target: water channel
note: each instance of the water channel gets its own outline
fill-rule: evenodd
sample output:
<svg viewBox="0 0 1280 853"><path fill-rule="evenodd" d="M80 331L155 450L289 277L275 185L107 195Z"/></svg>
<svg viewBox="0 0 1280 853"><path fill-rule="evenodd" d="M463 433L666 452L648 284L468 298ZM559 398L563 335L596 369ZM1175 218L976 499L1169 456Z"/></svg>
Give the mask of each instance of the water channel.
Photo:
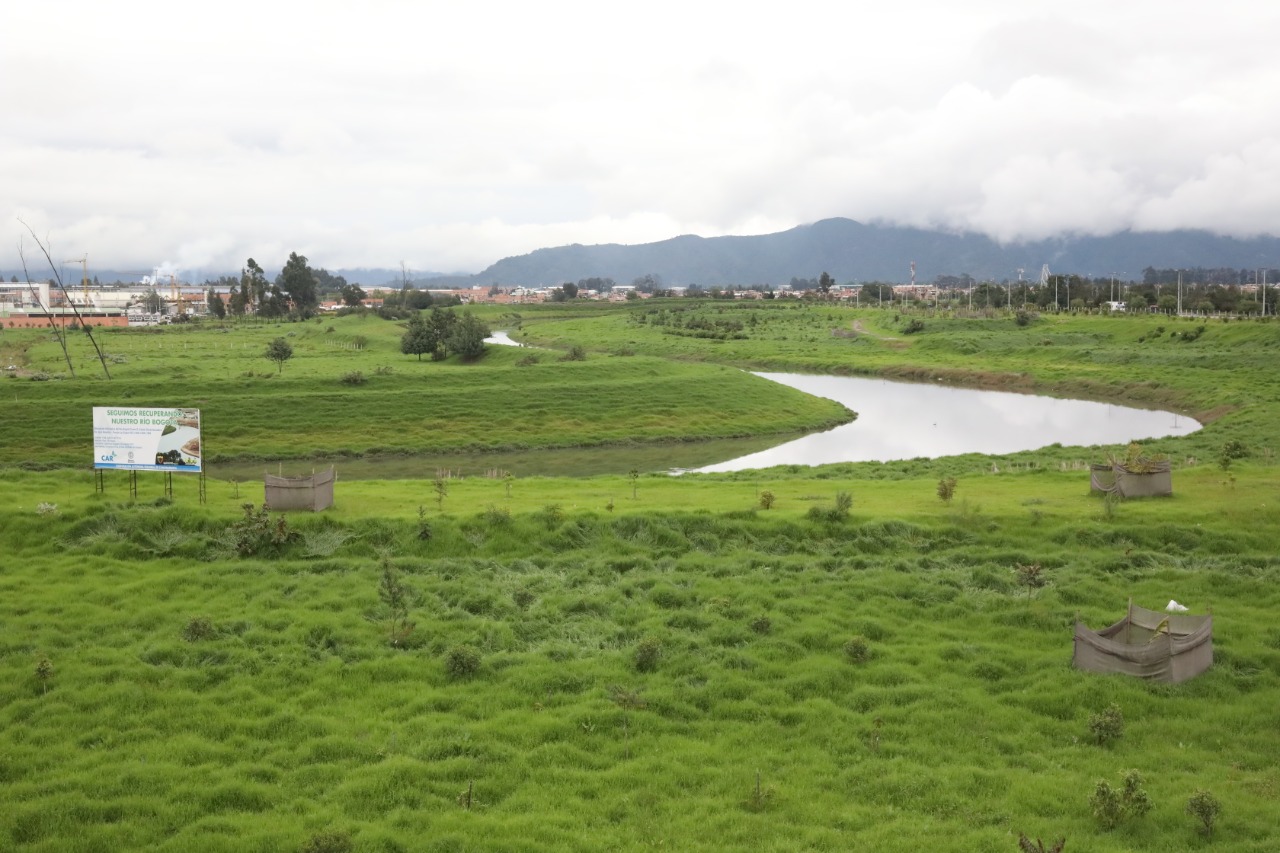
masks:
<svg viewBox="0 0 1280 853"><path fill-rule="evenodd" d="M471 454L430 454L360 458L315 458L282 462L237 462L208 464L209 475L222 479L250 480L269 473L301 474L335 465L343 479L431 479L441 470L471 476L497 470L518 476L586 476L644 471L723 472L790 464L810 466L838 462L884 461L974 453L999 454L1038 449L1055 443L1070 446L1112 445L1194 432L1201 424L1178 414L1095 402L872 379L784 373L758 373L763 377L814 395L834 399L859 414L855 421L827 431L801 436L775 436L649 445ZM518 345L501 331L488 340L492 344Z"/></svg>

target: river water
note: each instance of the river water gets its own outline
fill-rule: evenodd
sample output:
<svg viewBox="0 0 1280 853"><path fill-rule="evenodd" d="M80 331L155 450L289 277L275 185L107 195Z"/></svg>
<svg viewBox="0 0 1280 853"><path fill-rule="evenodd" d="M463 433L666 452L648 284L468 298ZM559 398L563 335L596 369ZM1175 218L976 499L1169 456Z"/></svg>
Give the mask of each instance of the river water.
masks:
<svg viewBox="0 0 1280 853"><path fill-rule="evenodd" d="M725 472L787 464L816 465L835 462L888 461L925 457L932 458L969 453L1000 454L1036 449L1057 443L1072 446L1111 445L1195 432L1201 424L1170 412L1139 409L1103 403L872 379L763 372L759 375L813 395L835 399L859 414L857 420L828 431L809 435L761 451L694 469L705 472Z"/></svg>

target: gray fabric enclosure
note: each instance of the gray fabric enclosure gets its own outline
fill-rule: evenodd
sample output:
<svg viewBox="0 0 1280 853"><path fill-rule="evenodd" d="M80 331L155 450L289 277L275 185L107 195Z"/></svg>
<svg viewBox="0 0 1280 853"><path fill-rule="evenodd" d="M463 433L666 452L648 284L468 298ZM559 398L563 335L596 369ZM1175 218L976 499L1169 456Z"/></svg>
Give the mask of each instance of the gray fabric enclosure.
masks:
<svg viewBox="0 0 1280 853"><path fill-rule="evenodd" d="M1075 625L1073 665L1082 670L1101 673L1121 673L1163 682L1176 683L1192 678L1209 668L1213 664L1212 616L1152 611L1130 603L1126 618L1095 632L1077 620Z"/></svg>
<svg viewBox="0 0 1280 853"><path fill-rule="evenodd" d="M1114 493L1124 498L1172 495L1171 466L1168 461L1149 466L1152 470L1140 471L1131 470L1120 464L1095 464L1090 466L1090 488L1093 493Z"/></svg>
<svg viewBox="0 0 1280 853"><path fill-rule="evenodd" d="M333 467L326 471L302 477L285 477L269 475L264 475L265 503L271 510L296 510L303 509L313 511L323 510L332 505L334 500L334 482L337 478Z"/></svg>

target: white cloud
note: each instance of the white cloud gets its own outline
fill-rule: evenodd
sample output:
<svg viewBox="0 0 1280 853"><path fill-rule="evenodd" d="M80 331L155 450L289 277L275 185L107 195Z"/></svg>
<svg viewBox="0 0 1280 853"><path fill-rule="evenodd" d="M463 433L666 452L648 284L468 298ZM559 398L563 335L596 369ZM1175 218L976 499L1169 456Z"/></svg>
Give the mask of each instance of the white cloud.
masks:
<svg viewBox="0 0 1280 853"><path fill-rule="evenodd" d="M273 269L294 249L326 267L394 266L402 259L416 269L476 271L505 256L563 243L642 242L683 234L761 233L831 216L981 231L1006 240L1134 228L1200 227L1231 234L1280 233L1280 198L1269 192L1280 169L1280 115L1272 106L1280 70L1268 57L1278 12L1236 0L1205 6L1175 2L911 2L888 7L801 1L759 12L740 4L660 2L625 8L583 2L420 4L400 0L294 5L235 0L201 8L137 1L108 5L67 0L6 10L6 31L24 34L1 53L0 215L14 238L0 245L0 268L15 265L19 215L69 253L106 267L147 268L163 262L237 270L250 255Z"/></svg>

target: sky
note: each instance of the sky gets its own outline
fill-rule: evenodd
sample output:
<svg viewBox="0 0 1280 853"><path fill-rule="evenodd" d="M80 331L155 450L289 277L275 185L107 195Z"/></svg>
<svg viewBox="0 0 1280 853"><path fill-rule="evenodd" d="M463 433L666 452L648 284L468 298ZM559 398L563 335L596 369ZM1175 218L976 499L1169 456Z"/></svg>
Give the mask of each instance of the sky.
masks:
<svg viewBox="0 0 1280 853"><path fill-rule="evenodd" d="M982 233L1006 243L1058 235L1201 228L1237 237L1280 233L1280 5L1252 0L1072 0L730 3L724 2L461 2L221 0L210 4L46 0L5 5L0 17L0 235L0 270L39 257L32 231L59 262L87 255L89 269L238 271L251 256L271 273L295 250L320 268L407 267L410 271L477 272L502 258L570 243L645 243L680 235L767 234L829 217Z"/></svg>

